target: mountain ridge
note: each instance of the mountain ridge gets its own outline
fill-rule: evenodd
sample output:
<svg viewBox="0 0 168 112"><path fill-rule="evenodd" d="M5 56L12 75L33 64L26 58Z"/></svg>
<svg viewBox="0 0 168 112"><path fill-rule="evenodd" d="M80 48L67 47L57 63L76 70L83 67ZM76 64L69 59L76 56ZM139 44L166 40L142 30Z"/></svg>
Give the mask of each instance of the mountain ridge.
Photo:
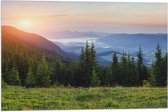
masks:
<svg viewBox="0 0 168 112"><path fill-rule="evenodd" d="M36 50L40 52L40 53L44 53L50 56L51 57L57 56L69 60L77 58L71 54L64 51L58 46L54 43L45 38L44 37L34 33L31 33L23 31L12 26L3 26L1 27L2 29L2 42L8 41L12 43L13 44L15 44L21 46L26 46L30 48L32 50Z"/></svg>

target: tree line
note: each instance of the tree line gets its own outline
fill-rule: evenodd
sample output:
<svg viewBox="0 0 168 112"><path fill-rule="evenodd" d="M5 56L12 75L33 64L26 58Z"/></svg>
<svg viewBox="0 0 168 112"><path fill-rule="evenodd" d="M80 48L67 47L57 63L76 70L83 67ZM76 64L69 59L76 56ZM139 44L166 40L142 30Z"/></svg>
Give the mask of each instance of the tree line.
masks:
<svg viewBox="0 0 168 112"><path fill-rule="evenodd" d="M79 61L72 61L68 63L64 63L57 57L48 57L44 54L42 55L36 51L32 52L27 48L21 48L16 45L13 47L7 47L2 49L2 81L10 85L16 85L28 87L48 87L54 85L60 86L61 85L65 86L82 87L110 86L141 86L145 85L152 86L167 86L167 53L164 55L160 48L160 44L157 44L155 55L155 59L151 67L147 67L144 63L143 54L141 47L140 46L137 55L137 59L124 52L120 59L116 52L112 56L112 61L111 65L108 65L104 67L99 65L97 61L95 48L94 43L89 43L87 41L85 46L81 50Z"/></svg>

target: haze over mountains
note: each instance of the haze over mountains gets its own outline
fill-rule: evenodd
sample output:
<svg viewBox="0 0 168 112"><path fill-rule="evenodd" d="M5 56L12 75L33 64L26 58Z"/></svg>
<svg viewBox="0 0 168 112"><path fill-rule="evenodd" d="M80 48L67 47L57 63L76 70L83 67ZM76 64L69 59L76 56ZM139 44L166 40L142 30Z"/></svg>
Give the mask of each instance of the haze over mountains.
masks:
<svg viewBox="0 0 168 112"><path fill-rule="evenodd" d="M95 42L96 49L97 53L98 60L100 64L110 64L112 55L116 51L119 57L123 54L121 53L125 52L128 53L136 58L136 55L140 45L142 49L144 54L144 62L149 65L151 65L151 64L154 59L154 51L155 53L157 43L159 43L161 48L163 52L166 52L167 50L167 34L162 33L150 34L144 34L140 33L136 34L128 34L124 33L120 34L115 34L100 32L85 32L64 31L60 32L55 32L53 37L48 39L54 42L67 52L70 52L79 55L81 49L84 45L87 39L88 40L91 42Z"/></svg>

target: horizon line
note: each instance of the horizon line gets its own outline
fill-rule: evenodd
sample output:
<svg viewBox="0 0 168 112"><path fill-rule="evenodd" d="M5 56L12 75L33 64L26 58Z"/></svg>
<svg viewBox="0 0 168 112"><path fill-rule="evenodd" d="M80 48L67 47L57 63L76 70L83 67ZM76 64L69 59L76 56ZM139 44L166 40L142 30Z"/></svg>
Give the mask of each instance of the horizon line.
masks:
<svg viewBox="0 0 168 112"><path fill-rule="evenodd" d="M141 32L133 33L119 32L120 33L107 32L101 31L103 32L99 31L82 31L74 30L76 31L70 30L62 30L60 31L55 31L55 33L60 32L72 32L85 33L91 32L96 33L103 33L116 34L168 34L167 32L162 33L164 32L150 33L151 32L147 33L143 32L145 33ZM15 26L9 25L1 25L1 27L12 27L16 29L21 30L28 33L33 33L38 34L38 33L27 31L23 29L19 28ZM40 33L40 35L41 35L41 34Z"/></svg>

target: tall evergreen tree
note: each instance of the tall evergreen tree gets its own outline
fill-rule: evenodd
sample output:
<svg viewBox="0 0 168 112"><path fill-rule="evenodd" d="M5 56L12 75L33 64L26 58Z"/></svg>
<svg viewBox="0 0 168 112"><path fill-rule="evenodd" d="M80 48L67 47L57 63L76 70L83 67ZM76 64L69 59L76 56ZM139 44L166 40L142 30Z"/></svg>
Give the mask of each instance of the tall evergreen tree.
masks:
<svg viewBox="0 0 168 112"><path fill-rule="evenodd" d="M19 53L19 50L17 51L18 53L16 53L16 58L14 59L16 62L15 61L16 65L16 66L18 69L21 81L22 86L26 86L25 85L26 76L28 71L29 61L28 63L29 57L27 53L28 53L28 52L26 48L22 48L24 49Z"/></svg>
<svg viewBox="0 0 168 112"><path fill-rule="evenodd" d="M80 61L79 66L79 71L80 71L78 75L76 76L78 77L77 80L78 84L76 85L81 86L84 84L85 80L84 81L86 72L85 69L86 71L85 57L85 52L83 46L81 50L80 56L79 63Z"/></svg>
<svg viewBox="0 0 168 112"><path fill-rule="evenodd" d="M126 53L123 52L123 54L121 58L121 63L120 68L121 72L119 76L121 77L118 77L120 85L121 84L122 85L126 85L127 80L128 81L127 77L128 79L127 75L128 73L128 69L127 62L128 64L127 60Z"/></svg>
<svg viewBox="0 0 168 112"><path fill-rule="evenodd" d="M39 65L38 67L37 74L37 83L39 87L48 87L50 84L50 73L47 61L46 62L46 58L45 55L43 55Z"/></svg>
<svg viewBox="0 0 168 112"><path fill-rule="evenodd" d="M143 60L143 54L141 49L141 45L139 48L139 50L137 56L138 57L137 62L137 66L138 78L138 82L139 84L142 83L142 79L143 81L141 74L142 76L142 72Z"/></svg>
<svg viewBox="0 0 168 112"><path fill-rule="evenodd" d="M129 69L130 67L130 77L129 75L130 79L130 85L137 85L138 78L136 66L134 57L131 58Z"/></svg>
<svg viewBox="0 0 168 112"><path fill-rule="evenodd" d="M18 69L16 67L14 63L13 66L11 70L9 71L7 80L7 84L12 85L21 85L21 81L20 81Z"/></svg>
<svg viewBox="0 0 168 112"><path fill-rule="evenodd" d="M104 67L100 66L99 65L98 71L98 75L100 78L101 83L99 84L102 86L110 86L110 83L111 79L110 81L111 77L111 73L112 69L111 65L108 65Z"/></svg>
<svg viewBox="0 0 168 112"><path fill-rule="evenodd" d="M91 84L92 80L96 80L91 78L95 78L95 76L97 80L98 79L97 72L97 65L96 56L96 52L94 44L92 42L91 47L89 44L87 40L86 42L85 49L82 48L80 56L80 69L81 79L82 77L80 85L83 86L87 87L91 86ZM94 77L93 76L94 73Z"/></svg>
<svg viewBox="0 0 168 112"><path fill-rule="evenodd" d="M86 87L90 86L90 82L91 84L90 80L91 82L91 67L90 69L92 61L91 60L91 53L90 46L88 42L89 41L86 41L85 54L85 72L86 70L84 80L84 84Z"/></svg>
<svg viewBox="0 0 168 112"><path fill-rule="evenodd" d="M110 85L112 86L113 85L117 85L118 83L119 77L118 79L119 71L119 65L118 58L116 52L113 54L112 61L112 71L110 79Z"/></svg>
<svg viewBox="0 0 168 112"><path fill-rule="evenodd" d="M26 87L34 87L36 84L36 78L34 74L33 73L31 66L30 66L28 70L28 71L26 79Z"/></svg>
<svg viewBox="0 0 168 112"><path fill-rule="evenodd" d="M67 74L68 76L67 71L68 69L65 65L60 59L56 59L52 66L53 68L52 74L50 80L51 78L51 83L54 84L66 85L70 82L67 82L68 78Z"/></svg>
<svg viewBox="0 0 168 112"><path fill-rule="evenodd" d="M142 85L143 81L143 80L147 80L148 76L147 67L144 65L143 60L143 53L141 49L141 45L139 48L139 50L137 56L138 57L137 62L137 67L138 77L138 81L139 85Z"/></svg>
<svg viewBox="0 0 168 112"><path fill-rule="evenodd" d="M69 66L68 67L68 71L67 76L68 74L68 81L70 85L75 86L75 87L80 86L79 83L80 83L79 80L80 79L83 77L80 77L79 67L79 63L77 62L71 62Z"/></svg>
<svg viewBox="0 0 168 112"><path fill-rule="evenodd" d="M166 69L167 71L166 65L167 67L167 56L164 58L162 58L162 52L160 48L160 46L161 45L157 44L155 55L155 61L153 65L153 74L155 78L156 87L157 86L161 86L166 85L167 74Z"/></svg>
<svg viewBox="0 0 168 112"><path fill-rule="evenodd" d="M96 56L96 52L95 47L93 42L91 45L91 70L92 72L94 68L96 73L97 70L97 65Z"/></svg>
<svg viewBox="0 0 168 112"><path fill-rule="evenodd" d="M94 44L92 42L90 50L91 52L90 56L91 54L90 60L91 64L90 62L90 67L91 75L90 73L91 81L91 86L99 86L100 85L100 81L97 75L97 65L96 56L96 52Z"/></svg>

